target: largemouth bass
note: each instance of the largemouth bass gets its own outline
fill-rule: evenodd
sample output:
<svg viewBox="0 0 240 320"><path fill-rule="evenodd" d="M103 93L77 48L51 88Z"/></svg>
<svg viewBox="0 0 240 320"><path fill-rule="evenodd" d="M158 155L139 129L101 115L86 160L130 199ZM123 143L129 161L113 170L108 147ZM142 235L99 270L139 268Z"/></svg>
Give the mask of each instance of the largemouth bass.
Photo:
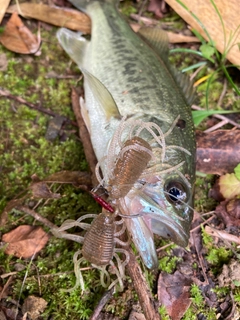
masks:
<svg viewBox="0 0 240 320"><path fill-rule="evenodd" d="M142 28L138 34L134 33L117 10L115 1L109 0L96 1L70 0L77 8L85 12L90 16L92 23L91 41L86 40L80 33L75 33L63 28L58 31L57 36L63 48L78 65L84 76L85 101L81 100L81 110L90 134L94 150L99 161L103 174L103 182L107 183L114 180L111 173L115 170L116 163L120 156L122 144L127 140L131 141L144 140L149 147L134 146L135 150L140 150L151 155L151 159L131 187L129 192L115 203L119 206L121 214L130 217L125 219L128 228L147 268L154 268L157 264L157 258L152 233L168 238L181 246L186 246L189 238L189 232L193 211L193 188L195 177L195 146L194 127L190 107L194 94L189 81L170 66L168 59L168 42L165 33L159 29ZM135 155L131 152L131 157L126 159L133 162ZM138 137L134 140L130 140L133 135ZM128 146L125 155L132 148Z"/></svg>

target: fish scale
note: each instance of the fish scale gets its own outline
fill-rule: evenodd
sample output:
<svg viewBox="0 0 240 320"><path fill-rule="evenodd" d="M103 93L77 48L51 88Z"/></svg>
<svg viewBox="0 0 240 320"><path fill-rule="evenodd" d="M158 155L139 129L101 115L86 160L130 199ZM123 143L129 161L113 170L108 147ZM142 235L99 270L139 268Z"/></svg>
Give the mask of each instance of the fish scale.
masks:
<svg viewBox="0 0 240 320"><path fill-rule="evenodd" d="M61 28L57 35L62 46L70 56L78 65L84 76L85 102L81 100L81 108L84 120L88 128L94 150L99 161L104 177L108 177L108 170L115 170L105 165L103 160L112 157L107 163L114 163L114 159L118 160L121 145L117 146L112 153L109 148L113 139L120 139L123 145L128 138L128 127L124 128L117 138L123 119L130 126L143 126L148 123L149 128L154 124L153 131L144 129L140 132L139 137L149 143L154 139L156 144L151 145L153 153L158 159L153 168L147 167L142 174L141 181L142 189L140 190L133 185L129 193L120 200L115 199L123 215L136 216L125 220L129 230L146 266L150 268L156 267L157 261L152 232L171 239L181 246L186 246L188 242L190 225L192 218L193 194L195 175L195 153L196 149L193 124L190 106L194 98L192 87L186 76L177 73L168 61L168 44L166 34L158 28L141 28L138 36L130 27L118 12L115 1L109 0L96 1L70 0L76 7L83 10L90 16L92 23L92 30L90 42L79 34ZM159 145L153 135L154 130L160 134L164 137L164 145ZM160 150L167 145L166 150ZM164 153L164 160L160 157Z"/></svg>

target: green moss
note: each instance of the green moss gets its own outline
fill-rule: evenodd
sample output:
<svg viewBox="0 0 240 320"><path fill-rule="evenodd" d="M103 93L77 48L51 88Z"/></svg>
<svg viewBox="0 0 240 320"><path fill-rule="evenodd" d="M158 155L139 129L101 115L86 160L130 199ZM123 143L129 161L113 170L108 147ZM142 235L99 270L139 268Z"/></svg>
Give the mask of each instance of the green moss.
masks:
<svg viewBox="0 0 240 320"><path fill-rule="evenodd" d="M165 306L161 306L158 310L161 317L161 320L169 320L171 319L168 314L166 310L166 307Z"/></svg>
<svg viewBox="0 0 240 320"><path fill-rule="evenodd" d="M165 256L159 260L159 269L168 273L172 273L176 268L177 263L181 261L181 259L177 257L175 257Z"/></svg>

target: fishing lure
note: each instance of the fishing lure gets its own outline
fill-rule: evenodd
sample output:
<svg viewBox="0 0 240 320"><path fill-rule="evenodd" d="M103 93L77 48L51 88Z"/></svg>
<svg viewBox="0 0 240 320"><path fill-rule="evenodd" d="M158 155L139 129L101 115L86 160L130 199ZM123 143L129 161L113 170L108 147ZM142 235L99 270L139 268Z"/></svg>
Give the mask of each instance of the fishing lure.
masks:
<svg viewBox="0 0 240 320"><path fill-rule="evenodd" d="M161 128L152 122L147 122L137 119L127 119L124 116L110 142L107 154L96 166L96 175L100 184L106 188L109 194L109 199L116 209L116 213L121 216L124 220L135 244L146 266L154 269L157 265L157 258L153 238L153 232L169 238L170 237L177 241L175 233L170 231L179 229L179 225L175 220L184 220L164 206L159 207L161 195L156 191L156 187L163 182L161 180L161 175L175 171L182 179L186 185L190 185L188 181L178 169L184 164L184 160L174 165L170 165L168 161L174 149L179 149L189 155L189 151L180 146L166 145L165 139L172 131L179 121L179 116L164 134ZM166 195L173 203L177 197L173 195L178 194L174 185L168 184ZM148 134L148 142L140 136L143 130L146 130ZM161 227L161 223L172 227L168 233ZM100 165L103 170L103 178L100 174ZM157 228L153 226L152 221L156 222ZM182 230L183 237L188 237ZM184 202L183 192L181 202Z"/></svg>
<svg viewBox="0 0 240 320"><path fill-rule="evenodd" d="M83 244L82 248L75 253L73 258L75 275L76 275L76 283L74 287L67 291L71 291L80 285L83 292L85 289L84 280L80 269L81 263L85 260L89 261L92 265L94 267L100 270L100 280L103 287L112 288L118 281L121 291L123 288L123 280L125 277L125 267L129 260L129 253L124 249L115 247L117 243L123 246L127 244L118 238L124 233L126 228L123 220L116 221L116 215L103 208L102 213L98 214L86 214L75 221L73 220L66 220L59 228L55 228L50 231L54 234L54 236L61 238L69 239L79 243ZM84 237L64 232L73 227L79 227L82 229L87 231ZM108 271L108 266L112 266L117 277L118 278L111 283L111 278ZM89 218L94 218L91 224L81 222ZM125 255L125 260L123 261L119 258L118 253L121 253ZM117 261L115 264L113 260Z"/></svg>

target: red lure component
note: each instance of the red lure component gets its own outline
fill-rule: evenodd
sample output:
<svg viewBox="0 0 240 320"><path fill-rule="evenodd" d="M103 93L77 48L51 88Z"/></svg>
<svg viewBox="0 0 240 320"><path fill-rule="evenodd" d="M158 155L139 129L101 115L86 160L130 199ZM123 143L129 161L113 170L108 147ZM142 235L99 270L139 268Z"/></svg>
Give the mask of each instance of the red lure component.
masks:
<svg viewBox="0 0 240 320"><path fill-rule="evenodd" d="M91 194L96 201L98 203L105 209L111 213L114 213L115 209L111 206L111 204L106 201L101 197L97 195L97 194L92 191L90 191Z"/></svg>

